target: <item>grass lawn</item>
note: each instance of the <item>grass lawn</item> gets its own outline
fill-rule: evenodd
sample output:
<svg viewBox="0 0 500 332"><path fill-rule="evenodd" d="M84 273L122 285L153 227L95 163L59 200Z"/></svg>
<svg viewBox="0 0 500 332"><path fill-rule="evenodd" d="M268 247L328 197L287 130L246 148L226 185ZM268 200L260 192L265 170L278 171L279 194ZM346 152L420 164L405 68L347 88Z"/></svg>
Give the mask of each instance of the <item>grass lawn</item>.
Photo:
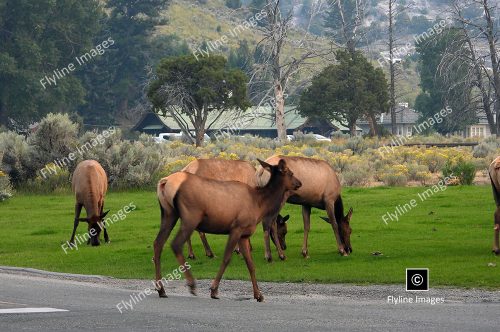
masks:
<svg viewBox="0 0 500 332"><path fill-rule="evenodd" d="M374 284L395 283L404 284L406 267L429 267L431 286L444 285L467 287L500 288L500 259L492 254L494 204L490 186L472 186L468 187L451 187L435 194L427 200L421 202L416 195L426 188L345 188L343 194L346 207L354 206L354 214L351 222L353 255L346 257L338 256L331 227L319 218L323 211L313 210L309 243L310 258L306 260L300 256L303 232L300 206L287 205L284 212L291 215L287 240L287 260L281 262L273 249L273 264L264 262L262 232L260 225L252 240L258 280L275 281ZM97 247L83 246L65 254L60 245L71 236L74 203L72 194L36 195L19 193L9 201L0 203L0 226L3 235L0 244L0 265L21 266L63 272L106 275L116 277L154 279L152 244L159 227L159 210L154 191L110 192L107 197L106 208L111 209L110 215L132 202L138 207L123 220L115 223L109 227L111 243ZM217 257L213 259L206 258L199 238L195 233L193 243L197 259L190 262L195 278L213 278L218 270L227 236L208 235L208 239ZM242 257L234 256L224 276L228 279L250 279ZM382 215L389 211L393 213L397 205L402 205L416 198L418 205L396 221L382 222ZM167 241L162 259L164 276L178 266ZM76 234L83 234L86 230L86 224L81 224ZM384 255L372 256L374 251L379 251ZM491 261L499 266L489 267Z"/></svg>

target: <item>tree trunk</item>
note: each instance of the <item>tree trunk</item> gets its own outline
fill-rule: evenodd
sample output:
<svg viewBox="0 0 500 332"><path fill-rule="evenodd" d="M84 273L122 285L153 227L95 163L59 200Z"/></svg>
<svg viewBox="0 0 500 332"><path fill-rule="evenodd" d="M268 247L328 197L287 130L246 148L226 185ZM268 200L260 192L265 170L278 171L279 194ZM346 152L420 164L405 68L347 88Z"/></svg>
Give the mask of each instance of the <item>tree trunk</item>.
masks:
<svg viewBox="0 0 500 332"><path fill-rule="evenodd" d="M352 122L349 123L350 136L353 137L357 135L356 128L356 121Z"/></svg>
<svg viewBox="0 0 500 332"><path fill-rule="evenodd" d="M368 117L369 127L370 125L370 130L369 135L373 137L378 135L376 119L374 114L372 113L370 113Z"/></svg>
<svg viewBox="0 0 500 332"><path fill-rule="evenodd" d="M283 142L287 142L286 125L285 120L284 101L283 92L281 83L279 81L275 81L275 92L276 108L275 106L276 120L277 134L279 141Z"/></svg>
<svg viewBox="0 0 500 332"><path fill-rule="evenodd" d="M389 48L390 58L389 56L390 65L389 63L390 69L390 103L391 125L391 131L393 135L397 135L396 120L396 113L395 80L395 75L394 52L394 35L393 26L394 22L393 0L389 0Z"/></svg>
<svg viewBox="0 0 500 332"><path fill-rule="evenodd" d="M496 44L496 39L494 27L494 23L491 14L491 9L488 4L488 0L483 0L484 14L485 19L487 24L486 34L489 48L490 52L490 57L492 65L493 75L493 83L495 94L495 105L497 121L496 124L496 133L500 133L500 121L499 123L500 114L498 114L498 104L500 101L500 85L499 60L497 55Z"/></svg>
<svg viewBox="0 0 500 332"><path fill-rule="evenodd" d="M200 129L196 131L196 139L195 141L196 147L200 147L203 144L204 140L204 135L205 133L203 129L200 130Z"/></svg>

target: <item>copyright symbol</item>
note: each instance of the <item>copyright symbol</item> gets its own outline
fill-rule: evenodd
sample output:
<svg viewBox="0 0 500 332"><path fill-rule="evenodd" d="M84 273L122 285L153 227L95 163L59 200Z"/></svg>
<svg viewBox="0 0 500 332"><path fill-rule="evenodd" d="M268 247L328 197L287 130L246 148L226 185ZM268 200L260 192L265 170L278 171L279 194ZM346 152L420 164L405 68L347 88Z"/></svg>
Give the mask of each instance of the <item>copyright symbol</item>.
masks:
<svg viewBox="0 0 500 332"><path fill-rule="evenodd" d="M414 274L411 278L411 282L413 285L418 287L418 286L422 285L423 281L423 279L422 275L418 274Z"/></svg>

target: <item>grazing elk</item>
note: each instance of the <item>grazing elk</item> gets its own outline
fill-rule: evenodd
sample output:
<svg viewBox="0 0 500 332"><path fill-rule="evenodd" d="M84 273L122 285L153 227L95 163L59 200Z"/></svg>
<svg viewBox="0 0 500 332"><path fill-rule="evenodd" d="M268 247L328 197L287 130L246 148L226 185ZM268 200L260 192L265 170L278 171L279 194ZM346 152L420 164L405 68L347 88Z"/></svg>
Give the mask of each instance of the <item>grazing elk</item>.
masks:
<svg viewBox="0 0 500 332"><path fill-rule="evenodd" d="M222 264L216 277L211 284L211 297L217 300L220 281L225 270L230 261L235 246L239 243L240 249L246 263L252 281L254 297L259 302L263 301L263 297L258 287L255 276L255 269L249 246L249 238L254 232L258 223L264 218L277 215L289 190L296 190L302 185L288 168L284 160L278 162L276 167L259 160L263 168L270 172L270 178L267 184L261 188L253 188L246 184L234 181L221 181L208 179L185 172L178 172L160 180L157 189L161 212L161 223L160 230L154 242L154 258L157 290L160 297L166 297L165 289L161 281L161 269L160 265L161 253L164 245L179 217L181 218L181 227L171 244L172 249L178 261L182 266L186 263L182 249L183 245L195 230L213 234L230 234L225 250ZM195 282L189 269L184 272L191 293L195 294Z"/></svg>
<svg viewBox="0 0 500 332"><path fill-rule="evenodd" d="M340 254L346 256L352 252L350 237L352 231L349 223L353 212L352 207L344 217L344 208L341 196L341 185L336 173L326 161L309 158L282 156L272 156L265 161L272 165L278 164L280 160L286 161L287 165L294 174L303 184L298 190L290 192L287 201L288 203L302 205L302 211L304 226L304 234L302 250L302 255L308 259L308 235L310 228L310 216L312 207L320 209L326 210L329 218L324 220L331 224L337 243L338 249ZM257 171L258 182L261 185L267 181L268 173L262 168ZM271 257L269 237L265 231L266 259ZM266 220L262 223L266 226Z"/></svg>
<svg viewBox="0 0 500 332"><path fill-rule="evenodd" d="M107 231L102 221L110 210L103 212L104 204L104 200L107 190L108 183L106 173L100 164L94 160L85 160L78 164L72 176L72 189L76 197L74 225L70 243L74 245L74 239L77 227L80 221L87 222L90 237L89 242L94 246L100 245L99 238L101 227L104 229L104 236L105 242L109 242ZM83 206L86 209L87 218L79 218Z"/></svg>
<svg viewBox="0 0 500 332"><path fill-rule="evenodd" d="M492 186L493 191L493 195L497 206L496 210L494 214L494 238L493 251L496 255L500 254L499 244L500 222L500 155L490 164L489 169L489 174Z"/></svg>
<svg viewBox="0 0 500 332"><path fill-rule="evenodd" d="M249 161L235 160L213 159L196 159L188 164L182 171L186 172L210 179L224 181L236 181L245 183L252 187L256 187L255 167ZM275 231L279 239L283 240L287 230L286 222L289 216L283 218L280 214L277 220L277 230L274 226L271 235L274 243L276 243L273 236ZM206 256L212 258L214 255L203 232L198 232L205 250ZM195 259L190 237L187 241L188 249L188 258ZM283 252L277 252L281 259L285 259ZM237 245L235 252L239 253L239 248Z"/></svg>

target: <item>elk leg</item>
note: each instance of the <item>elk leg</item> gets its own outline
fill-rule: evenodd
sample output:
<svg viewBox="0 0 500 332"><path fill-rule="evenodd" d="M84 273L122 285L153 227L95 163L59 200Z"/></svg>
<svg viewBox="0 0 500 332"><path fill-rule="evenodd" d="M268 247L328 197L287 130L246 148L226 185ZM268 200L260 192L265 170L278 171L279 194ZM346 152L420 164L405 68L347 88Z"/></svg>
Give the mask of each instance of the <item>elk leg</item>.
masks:
<svg viewBox="0 0 500 332"><path fill-rule="evenodd" d="M104 237L105 243L109 243L110 242L106 226L105 227L104 223L102 223L103 225Z"/></svg>
<svg viewBox="0 0 500 332"><path fill-rule="evenodd" d="M188 249L188 258L193 259L195 259L195 256L193 250L191 241L191 237L188 237L187 241L186 241Z"/></svg>
<svg viewBox="0 0 500 332"><path fill-rule="evenodd" d="M232 253L241 236L241 231L233 230L229 235L228 241L226 246L222 263L215 279L213 280L210 288L211 292L211 298L218 299L218 289L220 282L225 270L231 259Z"/></svg>
<svg viewBox="0 0 500 332"><path fill-rule="evenodd" d="M99 222L102 226L104 233L104 237L105 243L110 243L109 238L105 224L105 222L103 220ZM101 210L100 212L101 216L103 215L104 205L104 203L103 202L101 206Z"/></svg>
<svg viewBox="0 0 500 332"><path fill-rule="evenodd" d="M176 223L178 219L178 216L174 209L170 207L165 210L160 206L161 212L161 223L159 232L154 242L154 255L153 260L155 267L156 276L156 280L155 285L160 297L167 297L164 287L162 283L161 270L161 255L164 245Z"/></svg>
<svg viewBox="0 0 500 332"><path fill-rule="evenodd" d="M272 255L270 247L270 233L269 233L271 226L270 228L270 223L272 222L269 218L265 218L262 224L263 226L264 233L265 253L265 258L267 262L272 262Z"/></svg>
<svg viewBox="0 0 500 332"><path fill-rule="evenodd" d="M255 274L255 268L251 254L250 249L250 242L249 237L239 239L239 246L242 254L245 260L250 276L252 282L254 297L258 302L263 302L264 298L258 287Z"/></svg>
<svg viewBox="0 0 500 332"><path fill-rule="evenodd" d="M183 245L189 238L193 232L196 226L187 226L190 225L197 225L196 223L192 223L188 222L183 219L180 229L171 243L171 247L180 265L186 267L186 262L185 258L183 254ZM187 286L189 287L191 294L196 295L196 286L195 281L190 270L185 268L184 275L187 282Z"/></svg>
<svg viewBox="0 0 500 332"><path fill-rule="evenodd" d="M310 222L311 206L307 206L303 205L302 208L303 223L304 227L303 243L302 250L302 254L304 258L309 258L308 251L308 235L310 228Z"/></svg>
<svg viewBox="0 0 500 332"><path fill-rule="evenodd" d="M348 255L345 250L344 245L340 236L338 225L338 221L336 220L333 207L335 205L331 204L326 204L327 208L326 208L329 219L336 239L339 253L343 256L348 256Z"/></svg>
<svg viewBox="0 0 500 332"><path fill-rule="evenodd" d="M500 223L500 207L496 210L495 214L495 218L494 235L494 241L493 252L497 255L499 255L500 254L499 243Z"/></svg>
<svg viewBox="0 0 500 332"><path fill-rule="evenodd" d="M78 203L76 203L75 206L75 213L74 226L72 234L69 242L71 243L69 244L74 244L74 239L78 225L79 225L79 220L81 212L83 205Z"/></svg>
<svg viewBox="0 0 500 332"><path fill-rule="evenodd" d="M199 232L199 235L205 250L206 256L210 258L214 258L214 255L208 242L206 237L205 233L201 232Z"/></svg>
<svg viewBox="0 0 500 332"><path fill-rule="evenodd" d="M275 245L278 252L278 254L281 260L285 260L287 258L286 257L281 246L281 244L278 237L277 226L277 218L275 218L272 223L271 226L272 235L275 240L273 241Z"/></svg>

